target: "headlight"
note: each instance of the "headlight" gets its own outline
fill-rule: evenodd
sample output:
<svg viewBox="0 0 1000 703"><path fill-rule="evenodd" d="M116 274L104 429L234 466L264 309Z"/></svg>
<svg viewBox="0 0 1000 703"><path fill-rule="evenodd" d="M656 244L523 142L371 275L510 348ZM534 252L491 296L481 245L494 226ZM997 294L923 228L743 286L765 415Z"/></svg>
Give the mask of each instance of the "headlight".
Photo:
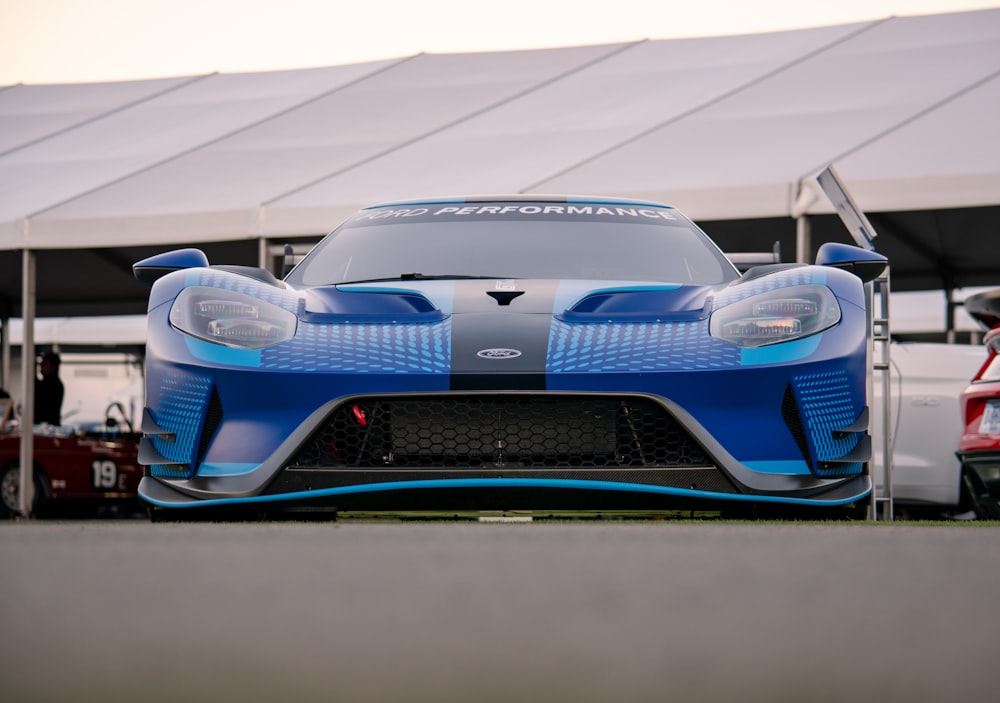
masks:
<svg viewBox="0 0 1000 703"><path fill-rule="evenodd" d="M710 335L741 347L757 347L789 341L815 334L836 325L841 317L841 311L834 295L827 287L820 285L804 285L773 290L750 297L719 309L710 316Z"/></svg>
<svg viewBox="0 0 1000 703"><path fill-rule="evenodd" d="M297 319L293 313L256 298L229 290L206 287L192 287L184 290L176 297L170 312L170 323L177 329L196 338L221 345L246 349L259 349L291 339L295 334Z"/></svg>

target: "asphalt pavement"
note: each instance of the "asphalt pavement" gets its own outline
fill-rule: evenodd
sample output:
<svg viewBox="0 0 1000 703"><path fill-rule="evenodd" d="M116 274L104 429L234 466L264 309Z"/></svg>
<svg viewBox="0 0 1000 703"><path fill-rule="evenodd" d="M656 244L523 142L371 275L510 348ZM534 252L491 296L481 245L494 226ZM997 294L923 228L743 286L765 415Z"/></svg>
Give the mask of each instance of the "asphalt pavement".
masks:
<svg viewBox="0 0 1000 703"><path fill-rule="evenodd" d="M4 701L172 701L328 701L495 702L506 701L965 701L995 700L1000 683L995 667L1000 619L1000 528L959 525L654 523L608 522L505 524L449 523L372 523L152 524L124 519L116 522L0 523L0 688Z"/></svg>

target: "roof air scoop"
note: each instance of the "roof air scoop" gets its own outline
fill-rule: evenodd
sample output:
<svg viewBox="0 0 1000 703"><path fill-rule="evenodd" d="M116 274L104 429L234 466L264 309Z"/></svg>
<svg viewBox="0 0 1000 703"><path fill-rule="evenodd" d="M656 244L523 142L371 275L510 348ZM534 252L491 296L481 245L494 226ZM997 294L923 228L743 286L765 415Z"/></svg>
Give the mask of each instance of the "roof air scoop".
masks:
<svg viewBox="0 0 1000 703"><path fill-rule="evenodd" d="M503 291L487 291L487 295L488 295L495 299L500 306L509 306L512 300L524 294L524 291L509 291L505 290Z"/></svg>

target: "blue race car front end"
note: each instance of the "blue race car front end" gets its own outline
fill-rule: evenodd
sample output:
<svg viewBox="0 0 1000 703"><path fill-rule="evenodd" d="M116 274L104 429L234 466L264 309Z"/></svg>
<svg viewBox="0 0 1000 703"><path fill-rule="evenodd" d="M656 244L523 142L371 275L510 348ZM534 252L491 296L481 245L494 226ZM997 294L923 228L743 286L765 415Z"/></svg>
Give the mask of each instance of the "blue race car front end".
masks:
<svg viewBox="0 0 1000 703"><path fill-rule="evenodd" d="M154 511L243 507L266 511L291 509L465 511L644 511L772 505L828 507L863 505L871 492L866 398L867 328L863 283L856 275L832 266L773 266L739 275L722 265L706 282L680 272L665 278L538 277L529 266L519 277L495 256L485 256L500 273L425 275L407 267L390 276L318 282L301 266L283 283L255 269L180 265L160 271L150 296L146 407L140 461L148 467L139 494ZM713 268L691 253L686 265ZM680 215L669 210L668 224L675 227Z"/></svg>

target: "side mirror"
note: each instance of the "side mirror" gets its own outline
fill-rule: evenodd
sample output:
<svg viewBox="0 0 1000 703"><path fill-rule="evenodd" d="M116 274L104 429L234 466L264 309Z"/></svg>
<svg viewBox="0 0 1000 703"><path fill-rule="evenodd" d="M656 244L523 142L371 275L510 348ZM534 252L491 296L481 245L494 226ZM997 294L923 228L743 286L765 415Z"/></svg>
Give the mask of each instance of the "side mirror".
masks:
<svg viewBox="0 0 1000 703"><path fill-rule="evenodd" d="M201 249L190 248L167 252L150 257L133 264L133 274L139 282L150 285L160 278L175 271L191 268L205 267L209 266L208 258Z"/></svg>
<svg viewBox="0 0 1000 703"><path fill-rule="evenodd" d="M830 242L822 244L817 253L816 265L829 266L846 270L856 275L865 283L872 281L882 273L888 264L888 259L883 255L854 246L840 243Z"/></svg>

